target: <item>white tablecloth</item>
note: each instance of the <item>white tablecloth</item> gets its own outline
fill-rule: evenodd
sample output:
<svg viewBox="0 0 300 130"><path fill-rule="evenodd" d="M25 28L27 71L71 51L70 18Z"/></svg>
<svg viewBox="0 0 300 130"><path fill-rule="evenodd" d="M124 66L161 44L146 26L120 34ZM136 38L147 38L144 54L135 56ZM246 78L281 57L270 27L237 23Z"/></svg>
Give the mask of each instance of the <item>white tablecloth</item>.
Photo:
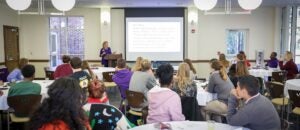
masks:
<svg viewBox="0 0 300 130"><path fill-rule="evenodd" d="M279 71L276 69L271 69L271 68L267 70L265 69L251 69L249 70L249 74L255 76L256 77L260 77L264 79L267 77L271 77L272 76L272 72Z"/></svg>
<svg viewBox="0 0 300 130"><path fill-rule="evenodd" d="M287 96L288 96L288 90L299 90L300 92L300 79L290 79L292 80L287 80L285 84L284 91L284 95Z"/></svg>
<svg viewBox="0 0 300 130"><path fill-rule="evenodd" d="M95 68L92 68L93 73L96 75L97 75L98 79L103 80L103 76L102 73L104 72L108 72L115 71L115 68L109 67L99 67Z"/></svg>
<svg viewBox="0 0 300 130"><path fill-rule="evenodd" d="M198 105L201 106L206 106L207 103L215 99L217 99L217 94L210 93L203 89L203 86L206 86L208 82L203 83L199 83L198 81L197 86L197 98L196 96L198 103Z"/></svg>
<svg viewBox="0 0 300 130"><path fill-rule="evenodd" d="M32 82L37 83L41 85L41 90L42 100L46 97L47 97L48 86L55 81L53 80L35 80ZM9 107L7 103L8 90L10 89L6 89L7 90L1 90L3 91L3 95L1 96L0 97L0 110L7 110ZM0 86L1 88L4 86ZM7 87L9 88L9 86Z"/></svg>
<svg viewBox="0 0 300 130"><path fill-rule="evenodd" d="M166 122L171 125L172 130L208 130L210 124L206 122L194 121L178 121L174 122ZM214 123L212 124L213 128L211 129L216 130L249 130L249 129L241 127L231 126L227 124L218 123ZM147 124L149 125L144 125L130 129L131 130L160 130L159 128L155 128L155 124Z"/></svg>

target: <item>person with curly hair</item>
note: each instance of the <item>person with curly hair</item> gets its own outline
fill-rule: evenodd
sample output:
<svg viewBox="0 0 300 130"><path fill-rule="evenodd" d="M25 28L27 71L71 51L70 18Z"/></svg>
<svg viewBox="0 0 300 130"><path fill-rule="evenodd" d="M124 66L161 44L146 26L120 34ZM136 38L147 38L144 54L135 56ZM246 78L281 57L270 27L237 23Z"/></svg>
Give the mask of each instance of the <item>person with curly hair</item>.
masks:
<svg viewBox="0 0 300 130"><path fill-rule="evenodd" d="M66 77L62 78L58 79L53 83L49 87L48 93L49 97L43 100L43 101L39 108L35 111L30 119L29 126L29 130L55 130L53 129L60 130L92 130L88 123L88 119L85 115L84 111L82 107L86 100L85 95L80 86L78 80L72 78Z"/></svg>

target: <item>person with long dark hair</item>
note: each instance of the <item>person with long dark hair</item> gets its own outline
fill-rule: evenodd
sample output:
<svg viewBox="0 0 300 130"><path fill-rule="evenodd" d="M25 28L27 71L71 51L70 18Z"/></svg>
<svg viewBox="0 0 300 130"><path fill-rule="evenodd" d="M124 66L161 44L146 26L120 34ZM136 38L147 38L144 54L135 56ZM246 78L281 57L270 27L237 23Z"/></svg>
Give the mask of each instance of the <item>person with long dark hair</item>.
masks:
<svg viewBox="0 0 300 130"><path fill-rule="evenodd" d="M86 100L85 95L80 86L78 80L66 77L58 79L53 83L49 87L48 93L49 97L45 99L37 110L33 114L29 123L29 129L32 130L55 130L53 129L60 130L91 130L90 126L89 126L87 117L85 115L84 111L82 107Z"/></svg>

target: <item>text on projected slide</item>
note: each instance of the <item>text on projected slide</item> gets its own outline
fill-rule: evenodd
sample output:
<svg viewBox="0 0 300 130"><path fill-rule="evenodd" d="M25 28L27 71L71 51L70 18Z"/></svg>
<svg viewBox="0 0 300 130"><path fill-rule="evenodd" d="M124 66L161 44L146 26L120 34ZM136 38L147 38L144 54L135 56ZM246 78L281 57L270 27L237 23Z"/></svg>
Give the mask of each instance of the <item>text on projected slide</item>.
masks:
<svg viewBox="0 0 300 130"><path fill-rule="evenodd" d="M181 23L179 22L129 22L128 25L128 51L131 52L180 52L180 47L182 39L181 38Z"/></svg>

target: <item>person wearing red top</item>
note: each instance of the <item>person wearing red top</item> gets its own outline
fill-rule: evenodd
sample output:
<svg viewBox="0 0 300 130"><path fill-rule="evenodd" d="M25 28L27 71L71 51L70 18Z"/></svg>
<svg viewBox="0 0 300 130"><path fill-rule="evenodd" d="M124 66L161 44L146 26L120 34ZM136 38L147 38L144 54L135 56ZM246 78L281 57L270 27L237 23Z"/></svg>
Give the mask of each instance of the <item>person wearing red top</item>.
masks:
<svg viewBox="0 0 300 130"><path fill-rule="evenodd" d="M293 58L293 54L291 52L287 51L284 56L284 59L280 61L279 62L280 69L283 70L287 71L287 80L292 79L294 79L298 73L298 69L296 64L294 63Z"/></svg>
<svg viewBox="0 0 300 130"><path fill-rule="evenodd" d="M96 79L93 79L89 84L88 89L89 95L88 100L87 102L92 104L95 103L100 103L109 104L109 100L105 91L105 87L103 83Z"/></svg>
<svg viewBox="0 0 300 130"><path fill-rule="evenodd" d="M68 77L64 77L56 80L49 86L48 95L49 97L43 100L42 104L35 110L30 119L29 124L29 130L91 130L88 119L85 114L84 109L83 111L83 106L86 100L85 95L80 86L79 81L73 78Z"/></svg>
<svg viewBox="0 0 300 130"><path fill-rule="evenodd" d="M243 56L243 60L244 60L246 65L248 66L246 67L251 67L251 65L249 61L247 59L246 55L244 51L240 51L239 54L241 54Z"/></svg>
<svg viewBox="0 0 300 130"><path fill-rule="evenodd" d="M62 64L58 66L57 67L54 73L54 79L57 79L63 77L69 76L74 73L73 72L72 68L70 64L70 57L65 55L62 57L63 64Z"/></svg>

